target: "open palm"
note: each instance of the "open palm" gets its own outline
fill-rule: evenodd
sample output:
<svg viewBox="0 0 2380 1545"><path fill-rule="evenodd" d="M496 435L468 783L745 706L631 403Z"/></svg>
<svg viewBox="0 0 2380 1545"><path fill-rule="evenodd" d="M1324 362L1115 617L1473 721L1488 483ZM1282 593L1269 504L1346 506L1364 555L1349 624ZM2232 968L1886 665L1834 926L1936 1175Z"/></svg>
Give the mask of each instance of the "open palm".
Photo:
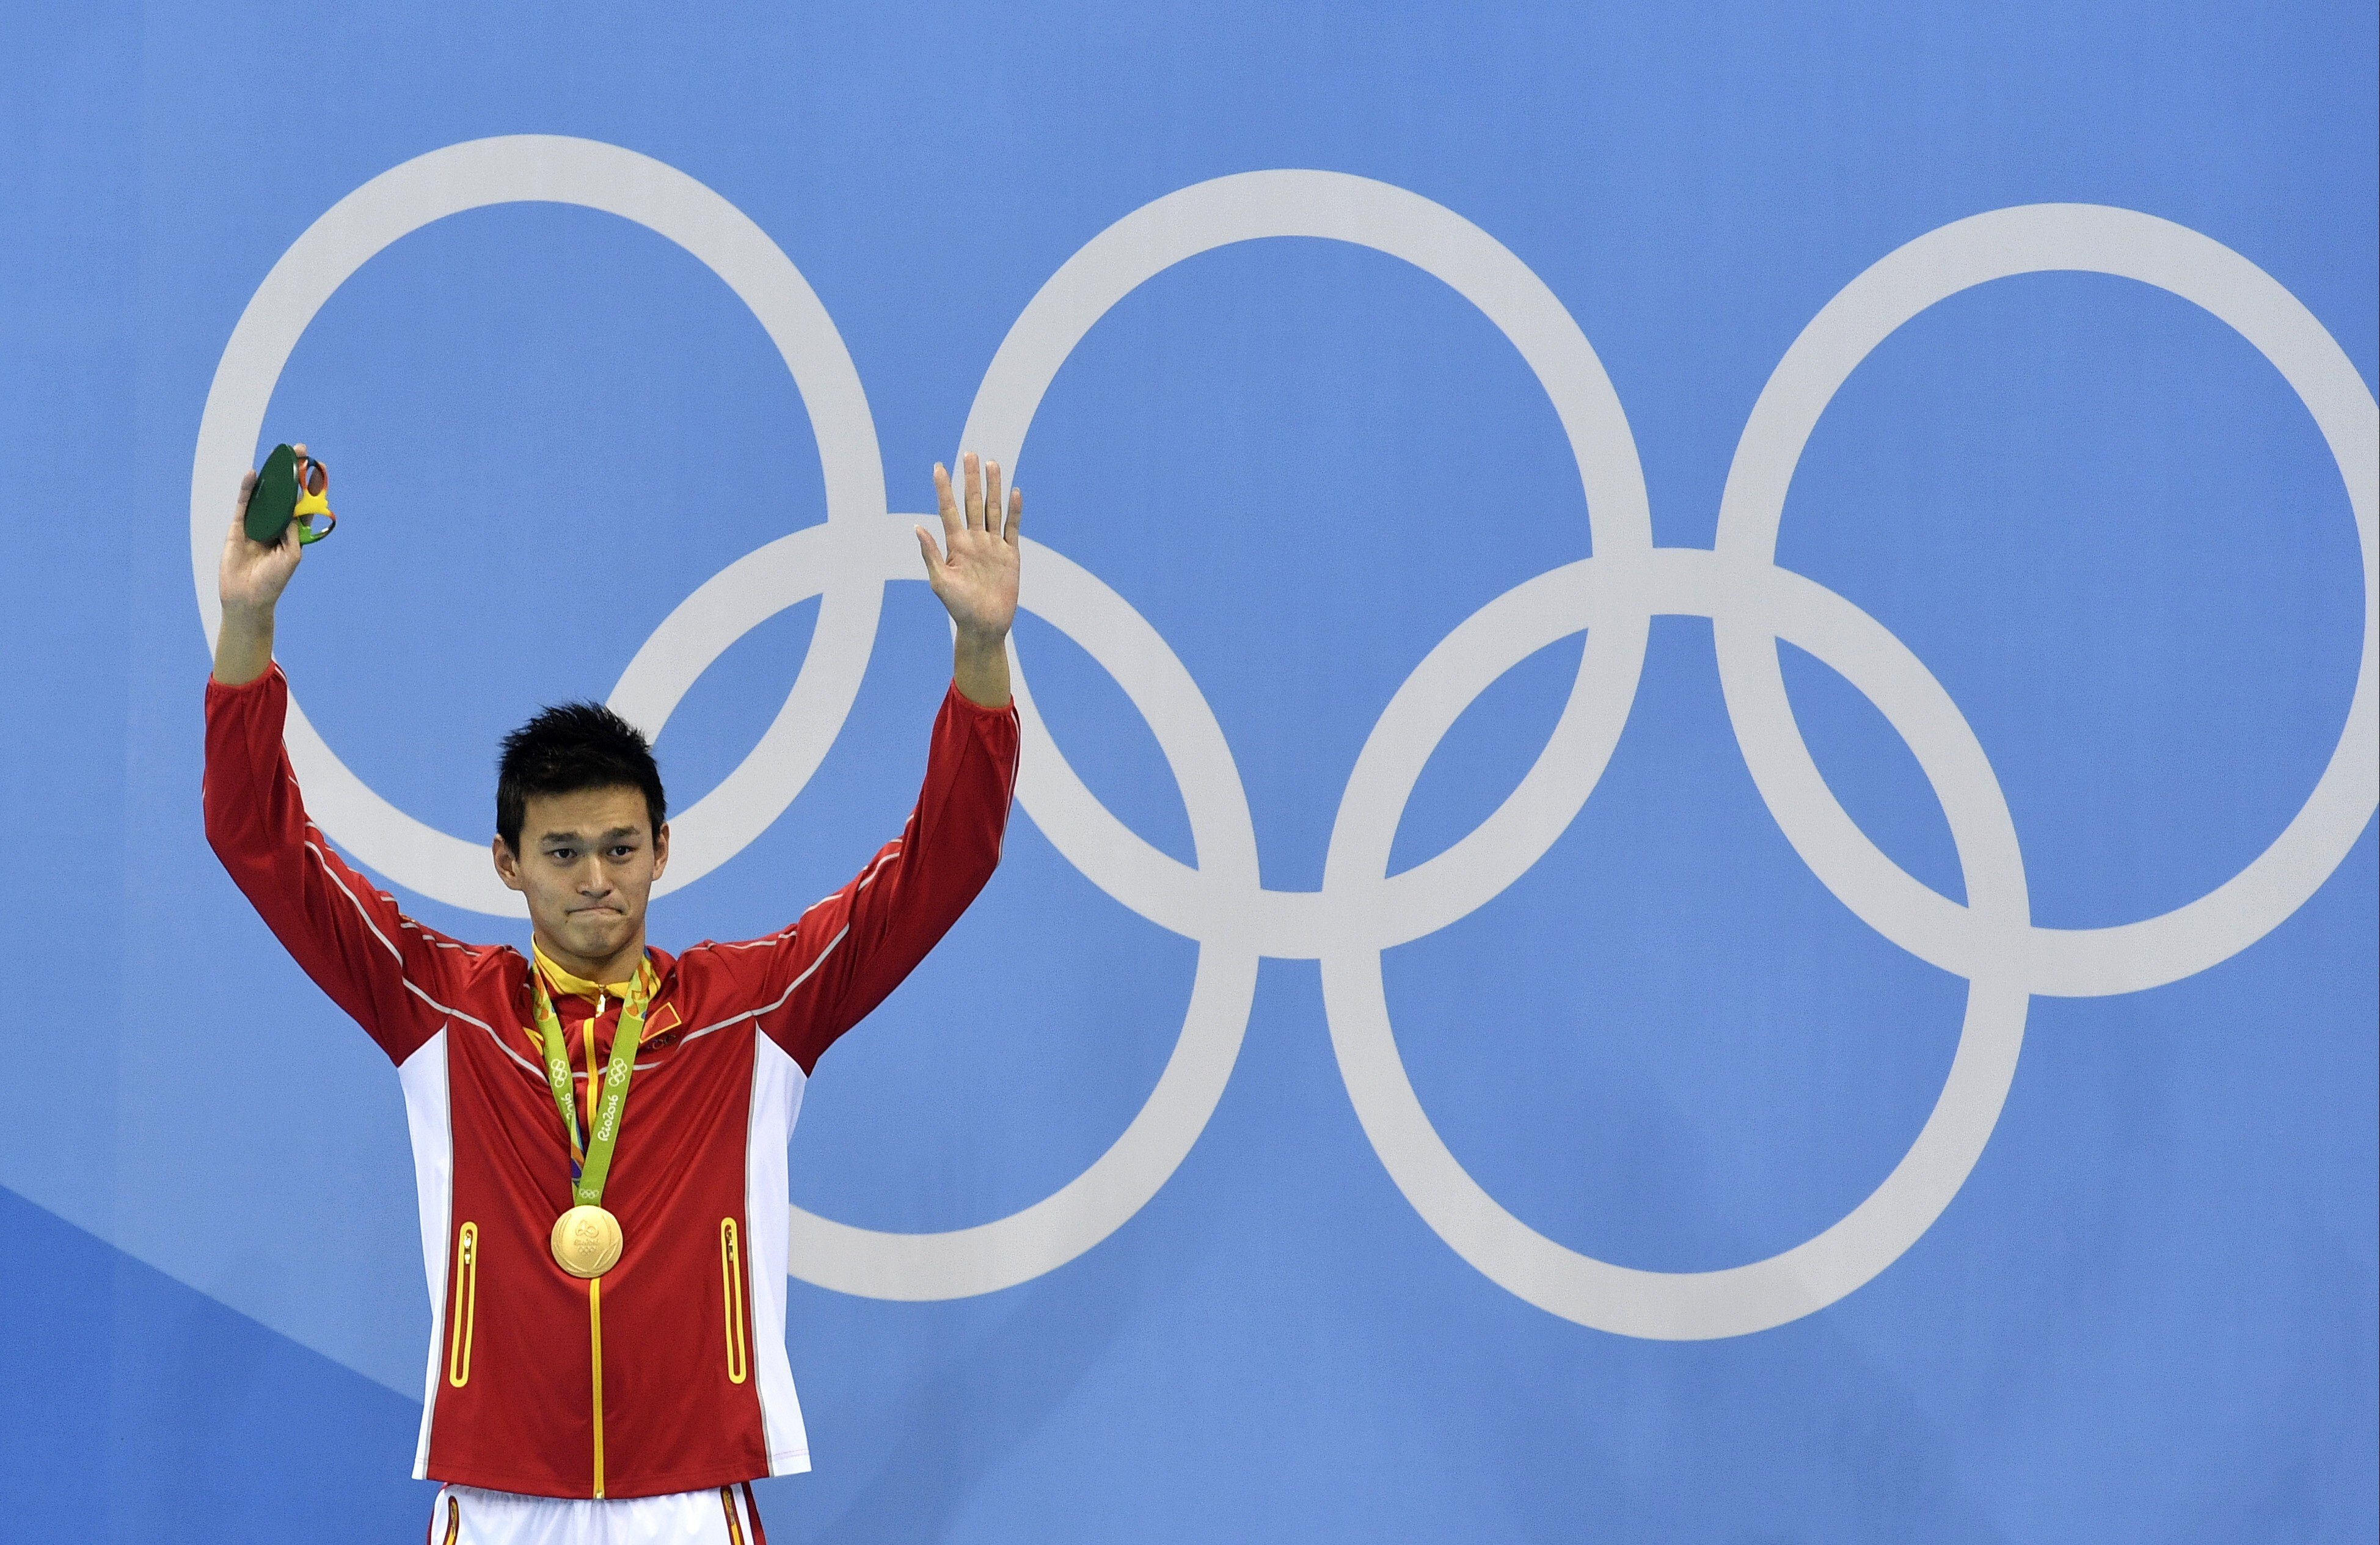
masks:
<svg viewBox="0 0 2380 1545"><path fill-rule="evenodd" d="M943 539L940 545L922 524L916 529L929 584L965 640L996 642L1006 636L1014 618L1018 597L1021 490L1008 490L1004 521L1002 515L1002 471L997 463L982 465L972 452L962 456L963 497L953 490L947 468L938 463L933 471Z"/></svg>

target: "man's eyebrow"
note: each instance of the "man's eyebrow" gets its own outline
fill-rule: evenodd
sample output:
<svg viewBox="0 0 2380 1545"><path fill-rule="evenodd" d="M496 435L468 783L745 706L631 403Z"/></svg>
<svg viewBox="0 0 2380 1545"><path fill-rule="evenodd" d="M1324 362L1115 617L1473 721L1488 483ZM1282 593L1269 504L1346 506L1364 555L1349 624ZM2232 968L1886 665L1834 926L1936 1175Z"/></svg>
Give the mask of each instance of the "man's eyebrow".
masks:
<svg viewBox="0 0 2380 1545"><path fill-rule="evenodd" d="M563 842L578 843L586 840L577 831L555 831L542 833L538 840L541 844ZM642 835L642 828L635 825L616 826L603 833L603 840L609 841L624 837Z"/></svg>

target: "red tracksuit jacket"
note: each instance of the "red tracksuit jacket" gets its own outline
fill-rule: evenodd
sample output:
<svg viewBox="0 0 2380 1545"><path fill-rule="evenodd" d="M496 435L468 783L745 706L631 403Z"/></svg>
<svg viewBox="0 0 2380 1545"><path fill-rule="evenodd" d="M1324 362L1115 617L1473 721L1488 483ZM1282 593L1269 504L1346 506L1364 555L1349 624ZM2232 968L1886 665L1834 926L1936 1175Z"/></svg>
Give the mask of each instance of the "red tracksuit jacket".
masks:
<svg viewBox="0 0 2380 1545"><path fill-rule="evenodd" d="M302 968L396 1063L407 1106L433 1325L415 1477L554 1497L632 1497L707 1488L808 1469L808 1449L784 1347L787 1139L818 1055L897 985L977 895L997 864L1016 768L1018 728L1014 710L985 711L951 690L934 724L924 789L903 832L850 882L769 938L648 954L659 976L603 1204L621 1220L626 1245L618 1265L593 1284L565 1274L549 1254L550 1226L569 1205L567 1140L534 1041L527 960L512 947L463 944L418 924L337 855L308 819L281 739L288 689L277 665L253 684L208 687L204 811L209 841L239 887ZM619 1005L556 995L583 1091L590 1028L598 1067L608 1054Z"/></svg>

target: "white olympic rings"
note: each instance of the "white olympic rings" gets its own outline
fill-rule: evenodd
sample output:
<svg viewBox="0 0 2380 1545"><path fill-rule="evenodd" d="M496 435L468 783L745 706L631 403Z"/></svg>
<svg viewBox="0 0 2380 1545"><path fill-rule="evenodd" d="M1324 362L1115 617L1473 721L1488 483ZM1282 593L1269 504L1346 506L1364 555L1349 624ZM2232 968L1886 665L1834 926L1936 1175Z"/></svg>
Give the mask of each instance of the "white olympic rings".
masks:
<svg viewBox="0 0 2380 1545"><path fill-rule="evenodd" d="M1973 216L1916 238L1863 273L1815 317L1778 366L1749 418L1725 486L1715 550L1656 548L1632 432L1601 363L1563 307L1521 261L1461 216L1403 189L1343 174L1287 170L1230 176L1158 199L1092 238L1035 296L994 355L960 440L1014 468L1039 399L1075 344L1119 298L1176 262L1226 244L1282 235L1329 237L1399 256L1463 293L1513 343L1548 393L1577 459L1593 531L1592 554L1512 589L1457 627L1399 688L1362 749L1334 821L1319 892L1265 891L1248 806L1222 729L1178 657L1126 601L1064 557L1033 541L1025 603L1100 661L1150 725L1190 813L1196 865L1184 865L1145 842L1098 802L1062 758L1017 675L1026 748L1016 797L1062 854L1111 897L1200 945L1197 970L1177 1046L1142 1111L1087 1172L1034 1206L978 1227L917 1235L859 1229L792 1209L792 1271L810 1282L857 1295L919 1300L971 1296L1031 1280L1096 1246L1157 1193L1206 1126L1236 1060L1260 956L1318 959L1335 1056L1364 1129L1396 1186L1449 1246L1511 1293L1572 1321L1636 1337L1693 1340L1753 1332L1821 1309L1884 1271L1939 1217L1984 1150L2014 1074L2031 996L2122 993L2190 976L2247 947L2300 907L2338 867L2380 803L2380 407L2336 341L2293 296L2243 257L2181 225L2101 205L2029 205ZM2235 328L2272 361L2312 412L2346 481L2363 563L2364 631L2356 688L2338 748L2305 804L2262 856L2209 894L2159 917L2110 928L2052 931L2031 923L2022 856L2005 799L1980 743L1936 678L1886 628L1841 597L1772 562L1786 489L1810 432L1849 373L1898 326L1948 296L1998 277L2058 269L2112 274L2179 294ZM1428 1123L1398 1056L1381 979L1380 953L1465 917L1534 866L1582 809L1609 758L1633 698L1653 614L1712 618L1727 708L1756 785L1793 846L1839 901L1898 945L1971 982L1960 1042L1942 1092L1910 1151L1868 1198L1815 1238L1760 1262L1702 1273L1637 1271L1571 1251L1522 1224L1474 1182ZM673 889L718 868L783 812L841 730L872 647L884 581L915 578L907 517L888 514L874 428L855 368L815 294L764 232L711 190L649 157L592 140L523 135L455 144L392 168L334 205L277 262L236 326L210 390L192 469L193 583L210 637L221 620L212 580L225 494L251 462L267 402L297 339L337 286L395 239L450 213L513 201L576 203L637 221L692 251L743 298L779 347L809 410L826 478L828 521L767 543L697 589L639 649L611 696L616 709L655 734L697 677L751 627L802 599L822 597L814 641L783 708L742 764L674 821ZM1912 749L1949 822L1969 899L1954 904L1900 870L1858 829L1824 785L1791 713L1776 640L1807 651L1870 698ZM1390 845L1420 769L1463 710L1519 660L1584 629L1582 665L1548 745L1505 802L1445 852L1390 877ZM292 702L286 740L318 821L368 865L435 900L504 916L520 912L490 876L483 851L391 808L342 764Z"/></svg>

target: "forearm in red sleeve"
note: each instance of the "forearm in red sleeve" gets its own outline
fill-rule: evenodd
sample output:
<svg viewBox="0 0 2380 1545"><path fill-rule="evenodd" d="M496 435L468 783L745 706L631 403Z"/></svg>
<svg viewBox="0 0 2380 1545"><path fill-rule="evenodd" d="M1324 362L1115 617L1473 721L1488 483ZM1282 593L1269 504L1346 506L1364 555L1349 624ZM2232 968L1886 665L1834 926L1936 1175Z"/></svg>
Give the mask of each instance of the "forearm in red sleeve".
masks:
<svg viewBox="0 0 2380 1545"><path fill-rule="evenodd" d="M393 901L339 858L308 818L282 740L287 700L286 682L277 665L253 682L229 687L209 679L206 696L206 756L202 796L207 839L232 879L299 967L396 1062L402 1062L434 1031L433 1012L406 986L407 924Z"/></svg>
<svg viewBox="0 0 2380 1545"><path fill-rule="evenodd" d="M885 846L852 882L813 907L778 940L771 965L771 998L783 997L762 1018L762 1026L808 1073L826 1046L880 1003L941 938L987 883L999 861L1017 766L1019 725L1013 706L989 711L967 700L953 688L946 695L934 724L923 788L900 838Z"/></svg>

